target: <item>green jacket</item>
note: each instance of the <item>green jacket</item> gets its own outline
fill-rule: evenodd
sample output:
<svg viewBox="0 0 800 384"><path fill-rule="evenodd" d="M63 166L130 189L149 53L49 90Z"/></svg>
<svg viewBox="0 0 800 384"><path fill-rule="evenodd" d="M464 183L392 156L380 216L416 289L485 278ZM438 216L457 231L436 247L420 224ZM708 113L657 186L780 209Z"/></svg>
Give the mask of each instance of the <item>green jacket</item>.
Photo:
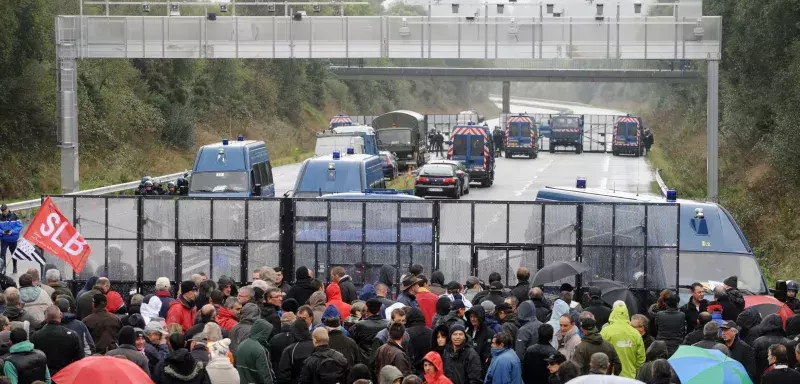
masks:
<svg viewBox="0 0 800 384"><path fill-rule="evenodd" d="M637 330L630 326L630 319L627 308L623 305L615 305L609 318L609 323L601 332L603 339L611 344L616 351L622 364L622 371L620 376L631 378L635 378L637 371L645 362L645 351L643 339Z"/></svg>
<svg viewBox="0 0 800 384"><path fill-rule="evenodd" d="M3 372L5 376L7 376L12 384L17 384L19 379L18 374L16 368L12 362L6 361L3 365ZM9 349L10 354L26 352L30 352L34 350L34 346L31 342L26 340L26 341L15 344ZM46 366L45 368L46 380L45 379L46 384L50 384L52 383L49 370Z"/></svg>
<svg viewBox="0 0 800 384"><path fill-rule="evenodd" d="M268 354L270 347L268 339L273 329L273 325L263 319L258 319L253 324L249 338L242 342L238 347L234 355L235 364L242 383L272 384L274 382Z"/></svg>

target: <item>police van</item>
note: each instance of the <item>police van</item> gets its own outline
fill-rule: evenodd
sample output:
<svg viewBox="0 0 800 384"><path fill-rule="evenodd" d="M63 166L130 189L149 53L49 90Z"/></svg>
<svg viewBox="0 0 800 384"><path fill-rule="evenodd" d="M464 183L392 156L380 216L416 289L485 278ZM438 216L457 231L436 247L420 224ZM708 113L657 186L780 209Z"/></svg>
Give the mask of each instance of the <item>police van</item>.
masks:
<svg viewBox="0 0 800 384"><path fill-rule="evenodd" d="M348 148L346 155L336 151L329 155L319 156L305 160L302 166L292 194L293 197L319 197L327 194L349 192L363 192L368 189L385 188L385 180L383 176L382 164L378 156L363 154L355 154L353 148Z"/></svg>
<svg viewBox="0 0 800 384"><path fill-rule="evenodd" d="M189 183L188 196L205 197L248 197L252 196L273 197L275 193L272 170L268 153L264 141L245 140L243 136L238 136L237 141L222 140L222 142L206 145L200 148L196 156Z"/></svg>

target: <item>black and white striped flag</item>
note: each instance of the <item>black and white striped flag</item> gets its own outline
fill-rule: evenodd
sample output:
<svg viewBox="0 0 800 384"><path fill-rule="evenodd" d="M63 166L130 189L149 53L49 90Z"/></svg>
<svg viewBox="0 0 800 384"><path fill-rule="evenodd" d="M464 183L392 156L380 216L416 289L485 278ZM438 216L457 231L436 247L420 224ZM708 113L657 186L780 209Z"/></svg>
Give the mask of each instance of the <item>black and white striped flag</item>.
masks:
<svg viewBox="0 0 800 384"><path fill-rule="evenodd" d="M35 246L28 241L21 237L20 237L17 243L16 249L12 255L13 259L25 261L32 261L37 262L42 265L45 265L45 261L43 257L39 252Z"/></svg>

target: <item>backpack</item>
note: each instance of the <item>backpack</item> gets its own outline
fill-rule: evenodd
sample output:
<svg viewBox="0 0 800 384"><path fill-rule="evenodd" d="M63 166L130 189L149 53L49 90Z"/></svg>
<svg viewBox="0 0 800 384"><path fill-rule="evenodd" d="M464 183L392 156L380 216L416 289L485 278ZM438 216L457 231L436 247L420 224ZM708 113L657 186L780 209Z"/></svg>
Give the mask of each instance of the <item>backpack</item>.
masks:
<svg viewBox="0 0 800 384"><path fill-rule="evenodd" d="M339 352L331 349L331 353L327 354L322 357L319 363L316 375L320 381L318 382L327 383L344 383L346 380L347 371L348 373L347 361L343 355Z"/></svg>

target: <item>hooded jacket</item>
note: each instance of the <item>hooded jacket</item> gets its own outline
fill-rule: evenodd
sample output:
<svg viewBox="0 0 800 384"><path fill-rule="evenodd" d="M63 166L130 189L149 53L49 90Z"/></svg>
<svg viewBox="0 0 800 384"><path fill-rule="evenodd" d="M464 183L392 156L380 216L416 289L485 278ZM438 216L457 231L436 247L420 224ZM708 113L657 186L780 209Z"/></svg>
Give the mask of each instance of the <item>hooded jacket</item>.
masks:
<svg viewBox="0 0 800 384"><path fill-rule="evenodd" d="M372 298L374 298L377 296L375 288L372 284L366 283L368 284L364 284L359 294L359 300L366 302L367 301Z"/></svg>
<svg viewBox="0 0 800 384"><path fill-rule="evenodd" d="M349 275L344 275L346 276L341 277L338 283L338 285L341 291L341 298L344 303L350 304L354 301L359 300L357 288L356 289L352 279Z"/></svg>
<svg viewBox="0 0 800 384"><path fill-rule="evenodd" d="M48 306L53 305L53 302L49 296L44 290L37 286L27 286L19 289L20 298L26 311L35 319L40 323L44 321L45 317L45 311Z"/></svg>
<svg viewBox="0 0 800 384"><path fill-rule="evenodd" d="M760 325L763 320L761 315L756 308L752 307L740 313L735 322L741 328L739 336L746 343L752 347L754 344L755 340L759 335L761 326Z"/></svg>
<svg viewBox="0 0 800 384"><path fill-rule="evenodd" d="M59 295L60 296L66 296L70 304L70 308L77 308L76 300L70 289L60 282L52 282L54 283L49 283L49 287L53 288L53 292L50 296L51 300L55 303Z"/></svg>
<svg viewBox="0 0 800 384"><path fill-rule="evenodd" d="M273 374L267 354L269 347L268 338L272 331L273 326L265 320L256 317L256 319L253 323L249 337L240 344L234 355L234 361L242 383L272 384L274 382L273 378Z"/></svg>
<svg viewBox="0 0 800 384"><path fill-rule="evenodd" d="M42 351L34 349L34 345L27 340L11 346L10 351L10 355L4 357L3 370L4 375L8 377L11 383L29 383L35 380L42 380L49 384L51 381L51 377L46 357ZM18 367L12 360L20 359L24 357L31 358L29 367Z"/></svg>
<svg viewBox="0 0 800 384"><path fill-rule="evenodd" d="M312 279L309 274L309 270L305 267L298 267L295 274L296 281L294 285L289 290L289 291L285 297L285 299L291 298L296 300L301 306L306 304L311 296L316 291L312 286Z"/></svg>
<svg viewBox="0 0 800 384"><path fill-rule="evenodd" d="M437 327L440 323L442 318L446 317L450 311L451 299L446 296L441 296L437 299L436 308L436 313L432 320L432 327Z"/></svg>
<svg viewBox="0 0 800 384"><path fill-rule="evenodd" d="M427 327L421 310L417 308L413 308L406 315L406 332L411 340L410 345L411 349L409 354L413 357L412 363L415 371L418 375L423 373L423 362L424 358L431 350L431 344L433 336L433 331Z"/></svg>
<svg viewBox="0 0 800 384"><path fill-rule="evenodd" d="M326 293L319 291L313 293L309 299L309 304L312 308L312 311L314 315L313 325L316 326L321 323L321 318L323 313L327 307L326 302Z"/></svg>
<svg viewBox="0 0 800 384"><path fill-rule="evenodd" d="M269 337L272 338L281 328L281 316L282 312L281 308L274 305L270 303L264 303L260 310L261 318L269 322L273 325L273 332L276 332Z"/></svg>
<svg viewBox="0 0 800 384"><path fill-rule="evenodd" d="M589 306L584 310L593 314L596 321L596 327L601 330L603 326L608 323L608 320L612 311L610 307L598 297L592 297L589 301Z"/></svg>
<svg viewBox="0 0 800 384"><path fill-rule="evenodd" d="M492 353L491 364L485 377L484 384L522 384L522 379L521 364L519 359L511 348L504 348L500 349L494 349L490 352Z"/></svg>
<svg viewBox="0 0 800 384"><path fill-rule="evenodd" d="M427 289L421 288L420 289L416 296L418 307L422 312L426 321L426 326L431 327L433 323L433 319L437 313L437 306L439 297Z"/></svg>
<svg viewBox="0 0 800 384"><path fill-rule="evenodd" d="M67 328L76 333L81 343L81 347L84 351L84 356L90 356L95 349L95 345L93 339L89 330L83 322L77 319L77 316L73 313L62 313L62 318L61 323Z"/></svg>
<svg viewBox="0 0 800 384"><path fill-rule="evenodd" d="M652 370L652 365L655 360L662 359L668 359L668 355L667 344L663 341L654 341L646 352L646 361L639 370L636 375L635 379L647 383L651 383L653 379ZM676 374L673 369L672 375L673 379L670 381L673 383L678 382Z"/></svg>
<svg viewBox="0 0 800 384"><path fill-rule="evenodd" d="M543 298L538 298L529 300L535 305L535 313L536 317L541 323L545 323L549 321L552 313L550 304ZM522 303L520 301L520 306Z"/></svg>
<svg viewBox="0 0 800 384"><path fill-rule="evenodd" d="M194 319L197 313L197 309L193 304L188 302L182 295L179 299L170 303L166 319L166 323L167 325L175 323L181 325L184 333L190 329L194 323Z"/></svg>
<svg viewBox="0 0 800 384"><path fill-rule="evenodd" d="M517 333L515 351L517 354L518 358L524 358L527 349L537 343L538 339L538 329L542 324L536 316L536 309L532 301L526 301L519 305L517 314L519 323L521 325Z"/></svg>
<svg viewBox="0 0 800 384"><path fill-rule="evenodd" d="M445 277L443 271L437 270L432 273L429 287L428 288L430 291L438 296L440 296L446 293L446 289L444 287L445 281Z"/></svg>
<svg viewBox="0 0 800 384"><path fill-rule="evenodd" d="M446 345L447 340L447 336L449 333L449 329L445 325L441 324L432 330L430 345L431 345L431 350L440 354L440 356L443 356ZM438 341L438 333L445 335L445 346L439 346Z"/></svg>
<svg viewBox="0 0 800 384"><path fill-rule="evenodd" d="M788 345L790 341L785 335L782 319L776 314L770 314L764 318L761 324L760 335L755 341L753 347L755 355L756 367L756 373L762 373L769 365L767 359L768 349L770 345L777 344Z"/></svg>
<svg viewBox="0 0 800 384"><path fill-rule="evenodd" d="M41 326L41 322L35 319L29 312L22 308L18 307L5 306L3 313L11 322L16 321L22 322L27 321L30 323L30 329L37 329Z"/></svg>
<svg viewBox="0 0 800 384"><path fill-rule="evenodd" d="M233 314L230 310L220 306L217 310L216 322L220 327L222 329L231 332L233 328L239 322L235 318Z"/></svg>
<svg viewBox="0 0 800 384"><path fill-rule="evenodd" d="M200 384L208 383L203 363L196 361L189 351L185 347L172 352L159 364L153 377L153 382L161 384L185 383Z"/></svg>
<svg viewBox="0 0 800 384"><path fill-rule="evenodd" d="M550 344L551 338L543 339L539 336L536 344L528 348L524 353L523 366L523 381L528 384L543 383L547 383L549 379L550 375L547 362L544 362L546 358L556 353L556 349Z"/></svg>
<svg viewBox="0 0 800 384"><path fill-rule="evenodd" d="M482 363L482 376L485 376L492 356L491 350L492 338L496 335L494 331L488 328L485 322L485 311L482 306L476 305L466 312L467 324L467 334L473 339L474 347L480 358ZM476 328L472 323L471 318L474 314L478 321L478 325Z"/></svg>
<svg viewBox="0 0 800 384"><path fill-rule="evenodd" d="M638 370L645 361L646 358L643 339L637 330L630 326L630 319L626 305L618 305L613 308L610 316L608 325L601 332L603 339L612 345L616 351L622 364L622 371L620 376L634 378Z"/></svg>
<svg viewBox="0 0 800 384"><path fill-rule="evenodd" d="M445 376L444 372L442 359L439 353L431 351L424 356L423 361L427 361L435 367L435 372L431 374L424 374L424 379L427 384L453 384L452 381Z"/></svg>
<svg viewBox="0 0 800 384"><path fill-rule="evenodd" d="M622 365L614 347L603 339L599 332L595 329L593 332L586 334L576 348L572 358L581 368L581 374L589 374L591 357L594 353L603 352L608 356L610 365L613 367L614 373L618 375L622 370Z"/></svg>
<svg viewBox="0 0 800 384"><path fill-rule="evenodd" d="M508 313L504 319L500 320L501 328L501 332L508 332L512 335L512 339L516 341L517 334L520 327L517 315L517 313Z"/></svg>
<svg viewBox="0 0 800 384"><path fill-rule="evenodd" d="M347 361L342 354L332 349L327 345L322 345L315 348L311 356L306 360L299 378L299 383L321 384L336 383L344 383L347 377L348 368Z"/></svg>
<svg viewBox="0 0 800 384"><path fill-rule="evenodd" d="M170 352L169 348L167 344L152 344L146 336L145 341L145 356L148 360L148 364L149 370L153 378L156 375L159 363L163 362L167 356Z"/></svg>
<svg viewBox="0 0 800 384"><path fill-rule="evenodd" d="M296 321L292 324L290 331L295 342L284 349L278 366L275 370L277 384L293 384L297 383L305 360L310 357L314 350L314 347L311 338L311 334L306 326L306 322Z"/></svg>
<svg viewBox="0 0 800 384"><path fill-rule="evenodd" d="M254 303L247 303L242 309L240 313L240 322L231 329L230 336L231 342L230 347L230 351L234 353L237 351L238 345L248 339L251 333L251 328L254 324L256 320L260 318L259 308ZM270 326L270 331L273 329Z"/></svg>
<svg viewBox="0 0 800 384"><path fill-rule="evenodd" d="M379 384L393 384L395 380L400 379L404 377L401 371L397 368L393 366L386 366L380 371L379 378Z"/></svg>
<svg viewBox="0 0 800 384"><path fill-rule="evenodd" d="M445 375L455 384L479 384L483 382L483 376L481 376L481 369L482 365L478 354L471 346L468 339L465 341L461 348L456 351L453 346L448 335L448 344L442 357Z"/></svg>
<svg viewBox="0 0 800 384"><path fill-rule="evenodd" d="M657 335L656 340L662 340L666 342L668 349L669 356L675 353L682 342L686 334L685 330L686 322L685 314L676 308L669 308L659 312L655 318L657 329Z"/></svg>
<svg viewBox="0 0 800 384"><path fill-rule="evenodd" d="M340 314L349 314L351 310L351 306L347 303L343 301L340 286L335 283L330 283L327 288L325 293L327 298L326 308L329 305L334 305L338 309Z"/></svg>
<svg viewBox="0 0 800 384"><path fill-rule="evenodd" d="M395 280L397 279L396 274L396 269L392 266L388 264L384 264L384 265L380 267L379 273L379 277L378 282L385 284L389 288L389 292L392 292L392 288Z"/></svg>
<svg viewBox="0 0 800 384"><path fill-rule="evenodd" d="M560 325L560 318L564 315L570 315L570 310L569 305L564 301L560 299L557 299L554 304L552 313L550 318L547 323L551 325L554 330L554 334L553 339L551 343L554 347L554 348L558 348L558 341ZM568 361L570 356L567 356Z"/></svg>
<svg viewBox="0 0 800 384"><path fill-rule="evenodd" d="M211 384L240 384L240 377L236 368L232 365L228 356L226 355L221 355L212 353L211 360L205 367L207 375Z"/></svg>

